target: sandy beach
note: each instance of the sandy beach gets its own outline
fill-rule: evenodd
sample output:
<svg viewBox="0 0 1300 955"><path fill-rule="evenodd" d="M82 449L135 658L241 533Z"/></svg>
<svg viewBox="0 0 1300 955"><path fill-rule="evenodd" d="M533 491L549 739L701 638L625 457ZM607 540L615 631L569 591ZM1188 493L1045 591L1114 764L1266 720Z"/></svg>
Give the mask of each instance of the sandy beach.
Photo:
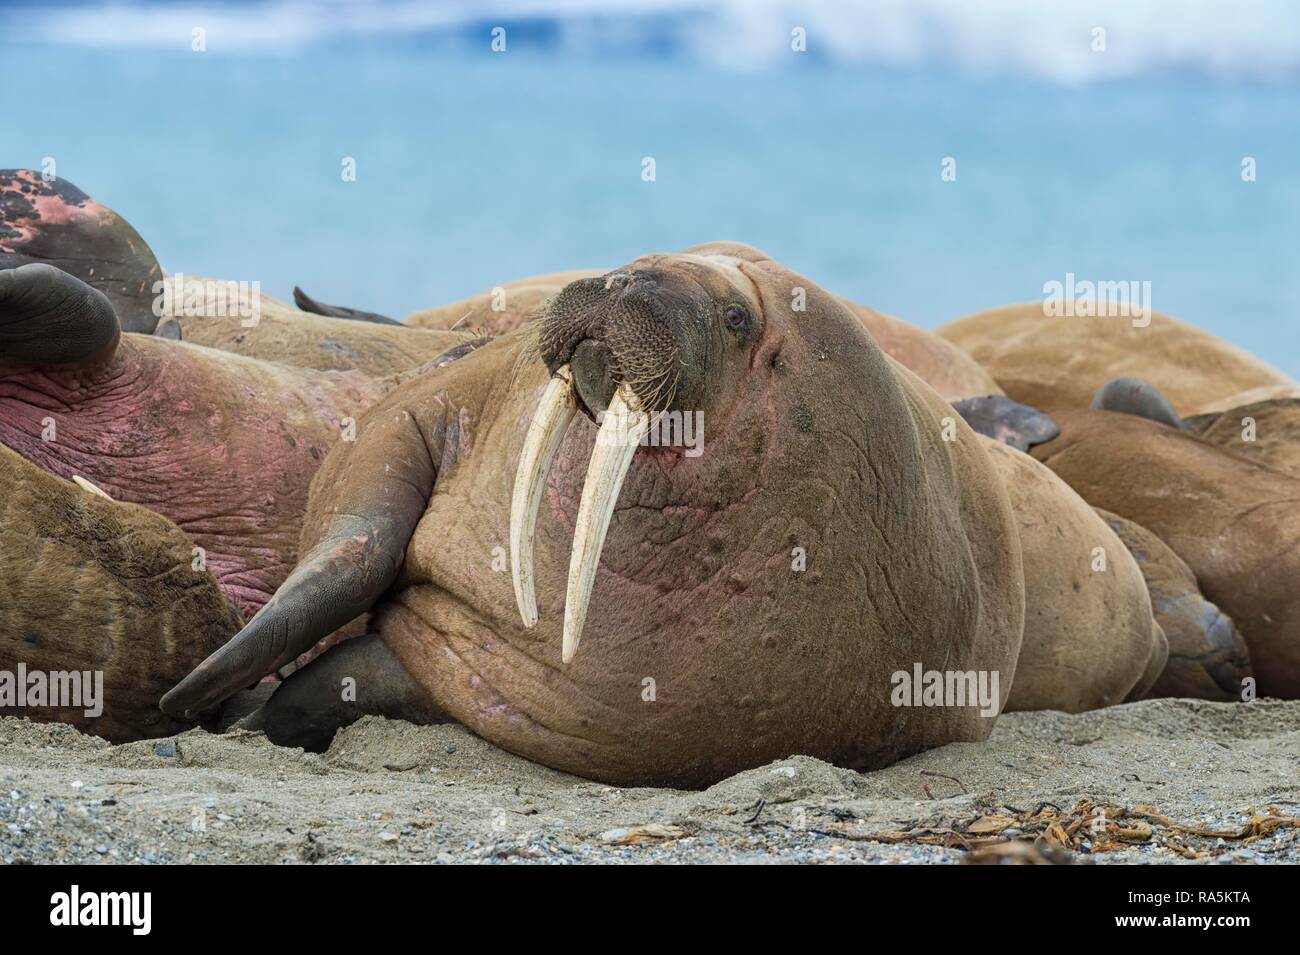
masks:
<svg viewBox="0 0 1300 955"><path fill-rule="evenodd" d="M369 717L342 731L323 755L273 746L260 734L211 735L203 731L115 746L62 725L0 720L0 858L6 863L420 863L735 862L748 863L942 863L981 862L1259 864L1300 861L1300 764L1300 701L1229 704L1159 699L1072 716L1053 712L1004 714L987 744L951 744L865 775L799 756L736 775L700 792L616 788L555 772L493 747L455 724L427 727Z"/></svg>

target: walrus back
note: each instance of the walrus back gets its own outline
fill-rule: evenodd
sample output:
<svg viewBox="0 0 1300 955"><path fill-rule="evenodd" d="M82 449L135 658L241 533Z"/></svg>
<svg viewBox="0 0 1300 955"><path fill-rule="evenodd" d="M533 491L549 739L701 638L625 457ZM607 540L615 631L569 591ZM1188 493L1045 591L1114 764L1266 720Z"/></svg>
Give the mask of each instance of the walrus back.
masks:
<svg viewBox="0 0 1300 955"><path fill-rule="evenodd" d="M192 541L170 521L141 507L108 500L38 468L0 444L0 524L4 529L4 543L0 550L0 671L5 671L7 687L0 686L0 715L69 723L115 742L169 734L186 727L156 708L162 694L238 630L242 620L207 570L197 569ZM16 678L20 667L28 673L76 672L102 675L102 714L87 716L88 705L55 707L26 694Z"/></svg>

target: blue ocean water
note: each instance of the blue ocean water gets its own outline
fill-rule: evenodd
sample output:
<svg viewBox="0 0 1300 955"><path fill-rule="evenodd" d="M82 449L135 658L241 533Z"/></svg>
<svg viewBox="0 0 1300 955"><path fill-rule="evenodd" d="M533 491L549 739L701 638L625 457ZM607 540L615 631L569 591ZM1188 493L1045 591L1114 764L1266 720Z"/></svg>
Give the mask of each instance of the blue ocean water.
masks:
<svg viewBox="0 0 1300 955"><path fill-rule="evenodd" d="M400 315L528 274L585 266L612 267L638 255L721 238L755 244L834 291L928 328L986 307L1041 298L1044 282L1078 279L1151 281L1153 306L1213 331L1300 377L1300 323L1294 286L1300 244L1300 85L1167 71L1072 86L1034 75L972 75L930 65L896 68L807 56L740 70L652 49L624 57L566 56L562 48L480 53L387 36L335 39L276 54L28 44L0 36L6 86L0 166L35 167L54 156L58 173L129 218L168 269L249 281L282 298L298 283L319 299ZM1242 181L1242 157L1255 158L1257 181ZM941 179L944 157L956 159L956 182ZM654 158L656 181L642 181L643 158ZM356 181L341 176L344 157L356 159Z"/></svg>

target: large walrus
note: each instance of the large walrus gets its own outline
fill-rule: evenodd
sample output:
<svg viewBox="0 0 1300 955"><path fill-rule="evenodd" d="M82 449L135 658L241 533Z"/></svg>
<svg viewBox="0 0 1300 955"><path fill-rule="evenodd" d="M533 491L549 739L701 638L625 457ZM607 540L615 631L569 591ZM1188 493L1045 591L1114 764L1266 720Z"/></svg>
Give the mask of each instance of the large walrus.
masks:
<svg viewBox="0 0 1300 955"><path fill-rule="evenodd" d="M837 299L767 258L711 254L649 255L614 273L569 283L550 303L544 319L402 386L363 417L356 444L335 448L314 482L299 567L246 629L162 699L163 710L185 718L219 702L362 613L369 613L370 634L335 648L292 676L247 724L282 742L318 746L360 712L459 721L493 742L551 766L614 783L697 786L792 753L807 753L853 767L871 767L947 741L984 739L1015 678L1026 606L1020 536L1002 478L984 444L934 391L882 354L858 319ZM1149 626L1112 702L1142 679L1155 637ZM666 425L680 430L699 413L707 432L704 448L663 437ZM791 310L793 288L806 290L805 311ZM355 679L355 701L338 693L346 677Z"/></svg>
<svg viewBox="0 0 1300 955"><path fill-rule="evenodd" d="M1048 412L1064 407L1086 408L1096 391L1109 380L1122 375L1145 380L1161 391L1180 414L1192 414L1251 389L1269 388L1269 397L1300 396L1300 384L1245 351L1203 331L1160 312L1150 311L1149 320L1106 312L1099 315L1048 315L1042 301L987 310L940 327L937 333L965 350L991 374L1006 393L1017 401Z"/></svg>
<svg viewBox="0 0 1300 955"><path fill-rule="evenodd" d="M881 350L921 377L926 383L948 401L1001 392L997 384L985 370L958 347L932 333L840 297L841 303L860 319ZM408 317L406 323L417 328L436 329L465 328L480 336L496 336L520 327L542 312L547 302L571 282L605 274L597 270L573 270L517 280L448 305L419 311ZM688 248L686 254L717 255L758 262L768 258L764 253L743 243L716 241ZM797 287L790 292L796 301L800 293ZM800 307L792 300L792 308Z"/></svg>
<svg viewBox="0 0 1300 955"><path fill-rule="evenodd" d="M46 472L0 444L0 704L0 716L22 716L41 721L57 720L117 742L178 732L193 723L168 717L157 708L157 699L170 686L242 627L242 619L210 574L196 566L193 542L170 521L139 506L116 502Z"/></svg>

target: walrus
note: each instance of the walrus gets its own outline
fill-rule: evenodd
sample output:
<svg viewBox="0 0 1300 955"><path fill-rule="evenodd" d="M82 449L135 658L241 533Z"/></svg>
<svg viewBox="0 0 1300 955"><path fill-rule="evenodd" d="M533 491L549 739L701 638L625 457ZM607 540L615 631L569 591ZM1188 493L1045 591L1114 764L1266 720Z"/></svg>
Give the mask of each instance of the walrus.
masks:
<svg viewBox="0 0 1300 955"><path fill-rule="evenodd" d="M1149 325L1118 315L1048 317L1041 301L986 310L939 327L936 334L956 344L983 366L1013 400L1049 413L1063 407L1085 408L1105 381L1118 377L1140 378L1155 387L1179 414L1193 414L1220 400L1252 388L1272 388L1300 398L1300 383L1236 346L1163 313L1151 311Z"/></svg>
<svg viewBox="0 0 1300 955"><path fill-rule="evenodd" d="M1153 615L1152 603L1140 568L1124 544L1090 506L1050 470L1031 457L999 441L985 438L987 449L1007 487L1022 546L1026 595L1024 637L1006 710L1058 709L1073 714L1143 697L1164 670L1170 647L1162 628Z"/></svg>
<svg viewBox="0 0 1300 955"><path fill-rule="evenodd" d="M115 742L173 734L194 724L165 715L156 704L162 693L241 628L242 617L208 572L195 567L194 543L170 521L140 506L118 502L49 473L0 445L0 627L0 715L67 723ZM62 685L72 706L53 706L52 692Z"/></svg>
<svg viewBox="0 0 1300 955"><path fill-rule="evenodd" d="M140 504L170 519L203 550L206 566L243 612L251 615L267 600L293 567L310 480L332 446L350 438L352 421L391 387L359 372L318 372L302 370L142 334L125 334L108 296L70 274L44 263L0 271L0 441L43 469L68 480L82 476L117 501Z"/></svg>
<svg viewBox="0 0 1300 955"><path fill-rule="evenodd" d="M1300 594L1292 584L1300 574L1300 479L1262 465L1167 424L1122 412L1059 408L1050 414L1061 434L1029 451L1054 471L1091 504L1134 522L1160 538L1190 568L1204 595L1234 621L1246 643L1260 694L1293 698L1300 695Z"/></svg>
<svg viewBox="0 0 1300 955"><path fill-rule="evenodd" d="M335 449L315 480L302 541L304 558L285 585L243 631L162 699L162 708L181 717L201 712L363 612L371 630L296 672L244 725L284 744L320 747L338 726L365 712L457 720L496 744L553 767L616 784L698 786L796 752L864 769L952 739L983 739L1017 679L1026 601L1021 537L1002 476L984 443L934 390L879 349L856 316L837 299L770 259L690 253L645 256L604 276L573 281L552 299L543 318L397 390L363 417L355 446ZM1112 703L1129 693L1148 667L1153 634L1145 591L1128 586L1147 628L1135 627L1129 674L1106 674ZM699 412L708 431L702 453L660 438L663 421ZM922 676L968 673L971 692L923 706ZM972 708L977 674L987 678L989 709ZM358 672L355 701L340 699L339 681ZM1047 702L1071 706L1079 691L1071 685ZM791 310L793 288L806 290L805 310ZM1043 473L1040 486L1069 494L1059 481Z"/></svg>
<svg viewBox="0 0 1300 955"><path fill-rule="evenodd" d="M1192 570L1169 546L1144 527L1106 511L1097 511L1137 562L1149 592L1154 614L1168 641L1168 661L1144 697L1179 697L1226 701L1241 700L1245 681L1253 676L1248 649L1229 616L1202 595Z"/></svg>
<svg viewBox="0 0 1300 955"><path fill-rule="evenodd" d="M1256 462L1300 478L1300 398L1284 398L1259 401L1216 412L1201 414L1182 419L1181 427L1204 440Z"/></svg>
<svg viewBox="0 0 1300 955"><path fill-rule="evenodd" d="M807 753L853 767L875 766L945 741L986 738L993 720L972 705L918 706L893 683L919 670L1001 674L991 709L1000 708L1012 684L1023 630L1024 588L1019 538L1007 493L982 444L934 391L887 359L855 316L831 295L772 261L686 253L645 256L610 274L565 285L540 321L402 386L361 418L356 444L332 452L313 484L298 569L244 630L163 698L162 708L179 717L202 712L360 614L368 613L370 634L339 646L292 676L247 724L293 745L322 746L340 723L368 711L423 720L442 712L498 745L550 766L612 783L698 786L792 753ZM688 412L702 413L708 441L698 456L681 446L638 446L647 428ZM336 680L365 664L354 702L340 703ZM794 286L806 289L806 311L790 310Z"/></svg>
<svg viewBox="0 0 1300 955"><path fill-rule="evenodd" d="M989 374L960 348L930 332L841 297L839 301L861 320L882 351L912 371L948 401L977 396L1000 393L1001 389ZM541 313L548 300L573 281L592 278L604 274L598 270L572 270L516 280L448 305L419 311L406 318L407 324L418 328L441 329L467 328L479 336L495 336L517 329ZM710 255L715 254L757 262L768 260L769 256L751 246L731 241L715 241L687 248L686 254Z"/></svg>

